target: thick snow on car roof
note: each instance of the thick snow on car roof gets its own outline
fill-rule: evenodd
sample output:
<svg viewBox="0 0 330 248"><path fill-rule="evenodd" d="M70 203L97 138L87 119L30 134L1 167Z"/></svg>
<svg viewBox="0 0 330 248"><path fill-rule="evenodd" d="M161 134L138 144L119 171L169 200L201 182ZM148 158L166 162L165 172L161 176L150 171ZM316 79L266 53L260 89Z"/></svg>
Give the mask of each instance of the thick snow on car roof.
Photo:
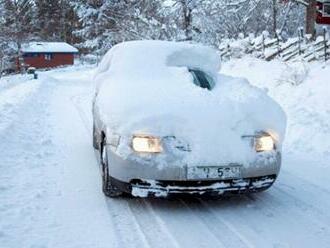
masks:
<svg viewBox="0 0 330 248"><path fill-rule="evenodd" d="M27 53L44 53L42 52L49 53L78 53L78 49L77 49L69 44L64 42L30 42L22 45L22 52Z"/></svg>
<svg viewBox="0 0 330 248"><path fill-rule="evenodd" d="M113 47L104 57L99 67L98 74L106 71L110 68L111 71L125 71L136 72L138 73L153 70L159 72L163 71L164 67L179 66L184 66L201 69L207 71L220 71L220 58L216 50L208 47L197 44L192 44L185 42L150 41L133 41L121 43Z"/></svg>

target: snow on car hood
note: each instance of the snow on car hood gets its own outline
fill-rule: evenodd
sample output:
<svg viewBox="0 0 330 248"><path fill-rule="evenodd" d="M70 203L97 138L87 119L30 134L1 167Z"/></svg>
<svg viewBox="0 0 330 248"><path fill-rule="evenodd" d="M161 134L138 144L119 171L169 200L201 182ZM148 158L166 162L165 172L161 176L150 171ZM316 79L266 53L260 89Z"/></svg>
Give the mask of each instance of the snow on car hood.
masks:
<svg viewBox="0 0 330 248"><path fill-rule="evenodd" d="M246 163L255 159L255 153L246 139L242 139L242 135L253 135L259 131L269 132L277 140L279 149L284 138L286 123L285 115L280 106L271 99L264 91L252 86L244 79L228 77L217 73L220 66L220 60L216 52L212 49L197 45L182 43L150 41L124 43L114 47L104 58L95 77L98 87L97 109L103 121L107 124L109 133L116 133L121 135L121 141L116 153L125 158L134 157L134 153L130 147L131 138L135 134L144 134L162 137L173 136L182 143L189 145L191 151L183 154L173 152L156 155L149 155L157 158L160 163L169 163L176 156L175 163L186 164L200 163L214 165L234 162L239 163ZM198 68L208 73L216 82L215 88L210 91L196 86L188 68Z"/></svg>

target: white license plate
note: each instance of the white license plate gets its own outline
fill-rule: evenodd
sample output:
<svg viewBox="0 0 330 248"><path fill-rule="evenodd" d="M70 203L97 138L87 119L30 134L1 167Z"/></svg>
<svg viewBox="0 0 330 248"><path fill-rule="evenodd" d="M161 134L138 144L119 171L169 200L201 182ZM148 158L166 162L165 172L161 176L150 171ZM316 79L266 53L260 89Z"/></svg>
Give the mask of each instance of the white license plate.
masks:
<svg viewBox="0 0 330 248"><path fill-rule="evenodd" d="M223 166L219 167L215 166L204 167L200 166L201 167L188 167L187 175L188 179L236 179L241 177L241 166Z"/></svg>

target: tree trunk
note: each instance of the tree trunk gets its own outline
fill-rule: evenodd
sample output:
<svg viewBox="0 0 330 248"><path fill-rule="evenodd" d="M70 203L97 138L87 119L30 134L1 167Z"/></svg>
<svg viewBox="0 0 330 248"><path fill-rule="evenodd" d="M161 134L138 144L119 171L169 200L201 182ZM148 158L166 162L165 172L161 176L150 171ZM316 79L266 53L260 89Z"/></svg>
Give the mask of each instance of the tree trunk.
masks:
<svg viewBox="0 0 330 248"><path fill-rule="evenodd" d="M273 9L273 28L272 26L274 38L278 38L277 29L277 11L278 13L277 6L277 0L273 0L272 3L273 7L272 5Z"/></svg>
<svg viewBox="0 0 330 248"><path fill-rule="evenodd" d="M4 61L3 60L3 56L0 55L1 56L0 59L0 80L2 76L2 74Z"/></svg>
<svg viewBox="0 0 330 248"><path fill-rule="evenodd" d="M19 40L16 41L17 47L17 52L18 68L19 72L24 73L25 69L23 63L24 65L24 62L22 54L22 42Z"/></svg>
<svg viewBox="0 0 330 248"><path fill-rule="evenodd" d="M316 10L316 0L309 0L309 4L306 9L306 34L310 34L313 38L315 35L315 28Z"/></svg>
<svg viewBox="0 0 330 248"><path fill-rule="evenodd" d="M185 40L192 40L192 11L190 7L188 5L187 0L182 0L181 2L182 6L183 22L183 27L185 34Z"/></svg>

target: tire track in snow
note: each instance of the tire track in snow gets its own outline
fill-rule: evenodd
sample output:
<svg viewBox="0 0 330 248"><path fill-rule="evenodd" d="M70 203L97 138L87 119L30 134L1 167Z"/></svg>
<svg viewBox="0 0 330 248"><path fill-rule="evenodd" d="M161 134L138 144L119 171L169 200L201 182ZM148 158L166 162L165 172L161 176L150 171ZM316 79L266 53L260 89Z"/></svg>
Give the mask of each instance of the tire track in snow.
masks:
<svg viewBox="0 0 330 248"><path fill-rule="evenodd" d="M175 248L179 248L180 246L172 235L166 227L164 223L155 212L148 200L146 199L136 198L138 199L131 199L129 202L129 206L142 231L147 239L151 247L155 247L164 248L168 247Z"/></svg>
<svg viewBox="0 0 330 248"><path fill-rule="evenodd" d="M317 205L315 205L311 203L306 202L306 201L299 198L292 193L286 192L284 189L276 187L275 186L274 190L278 191L273 194L275 195L279 194L278 198L280 196L283 200L283 195L285 195L287 200L288 198L292 202L291 206L293 206L293 205L301 211L304 212L309 212L314 215L318 215L318 217L322 217L322 219L326 219L328 224L329 222L330 224L330 217L328 212L329 210L328 206L323 201L322 203L319 199L318 201L314 201L313 203L317 203ZM326 208L328 209L320 209L319 206L323 206L321 207ZM329 194L328 199L330 199L330 195Z"/></svg>
<svg viewBox="0 0 330 248"><path fill-rule="evenodd" d="M284 189L278 187L274 187L274 195L276 199L286 199L285 203L286 203L290 202L289 206L294 206L296 210L297 211L301 212L301 214L310 219L310 222L314 222L320 224L327 227L330 222L330 217L328 213L328 209L326 210L322 210L317 207L318 206L327 207L326 204L321 203L319 199L317 206L313 205L312 203L308 203L301 199L295 196L294 194L286 192ZM330 199L330 195L329 194L328 199ZM322 219L322 222L318 221ZM317 217L319 218L314 218Z"/></svg>
<svg viewBox="0 0 330 248"><path fill-rule="evenodd" d="M326 221L326 223L330 223L330 217L329 213L330 205L330 191L308 181L293 174L286 171L281 172L281 180L276 184L274 188L275 192L273 193L278 197L275 199L282 199L284 198L291 203L290 206L294 206L301 211L305 215L313 216L312 221L321 220ZM318 217L317 219L314 217ZM317 192L317 194L314 193Z"/></svg>
<svg viewBox="0 0 330 248"><path fill-rule="evenodd" d="M313 203L318 201L321 199L325 201L322 205L326 210L330 209L330 191L327 189L315 184L315 183L309 181L284 170L281 174L281 180L279 180L278 184L278 188L285 188L286 192L290 192L294 195L298 195L299 192L303 192L303 194L299 194L299 196L303 196L305 202L313 202ZM318 192L317 196L313 193Z"/></svg>
<svg viewBox="0 0 330 248"><path fill-rule="evenodd" d="M146 236L141 229L141 227L138 222L130 208L128 204L129 199L124 199L126 198L121 199L117 198L118 199L107 199L107 204L108 210L111 214L112 219L115 227L115 231L118 237L119 248L124 247L130 248L134 247L138 248L145 247L154 248L150 245Z"/></svg>
<svg viewBox="0 0 330 248"><path fill-rule="evenodd" d="M212 213L212 212L206 204L205 205L201 199L193 198L188 201L184 200L185 205L193 211L195 215L200 217L210 231L214 233L214 234L219 240L219 242L224 243L225 247L242 248L242 247L253 248L254 246L244 237L238 232L224 221L217 216ZM214 203L218 202L215 199Z"/></svg>
<svg viewBox="0 0 330 248"><path fill-rule="evenodd" d="M179 199L150 199L149 201L157 216L162 219L162 221L170 231L172 235L178 244L182 247L203 247L208 248L217 247L215 248L225 247L213 233L205 227L205 223L197 216Z"/></svg>
<svg viewBox="0 0 330 248"><path fill-rule="evenodd" d="M81 100L81 96L85 94L78 94L80 95L75 95L70 98L71 101L77 110L84 125L87 132L91 139L92 137L92 125L93 125L89 118L86 116L88 116L86 112L83 110L86 108L82 108ZM90 112L90 116L92 113L93 112Z"/></svg>
<svg viewBox="0 0 330 248"><path fill-rule="evenodd" d="M220 201L218 205L214 205L214 200L201 200L201 202L214 216L214 218L218 218L222 222L234 233L249 247L271 247L270 243L261 236L260 234L251 224L246 218L249 214L250 209L254 207L254 202L244 196L240 197L236 196L232 198L227 198L223 201Z"/></svg>
<svg viewBox="0 0 330 248"><path fill-rule="evenodd" d="M328 242L326 237L330 236L330 232L325 223L319 222L315 216L310 216L300 209L296 204L292 203L292 200L290 196L285 194L277 194L275 188L270 192L266 192L262 194L257 194L248 196L251 201L258 202L257 209L262 211L262 214L266 214L269 231L274 227L281 227L280 229L276 229L276 240L293 247L312 247L317 238L320 247L326 247L320 244L324 245ZM260 229L260 234L271 240L275 240L271 232L265 232L265 223L259 223ZM290 235L293 230L296 235ZM291 243L286 243L288 239Z"/></svg>

